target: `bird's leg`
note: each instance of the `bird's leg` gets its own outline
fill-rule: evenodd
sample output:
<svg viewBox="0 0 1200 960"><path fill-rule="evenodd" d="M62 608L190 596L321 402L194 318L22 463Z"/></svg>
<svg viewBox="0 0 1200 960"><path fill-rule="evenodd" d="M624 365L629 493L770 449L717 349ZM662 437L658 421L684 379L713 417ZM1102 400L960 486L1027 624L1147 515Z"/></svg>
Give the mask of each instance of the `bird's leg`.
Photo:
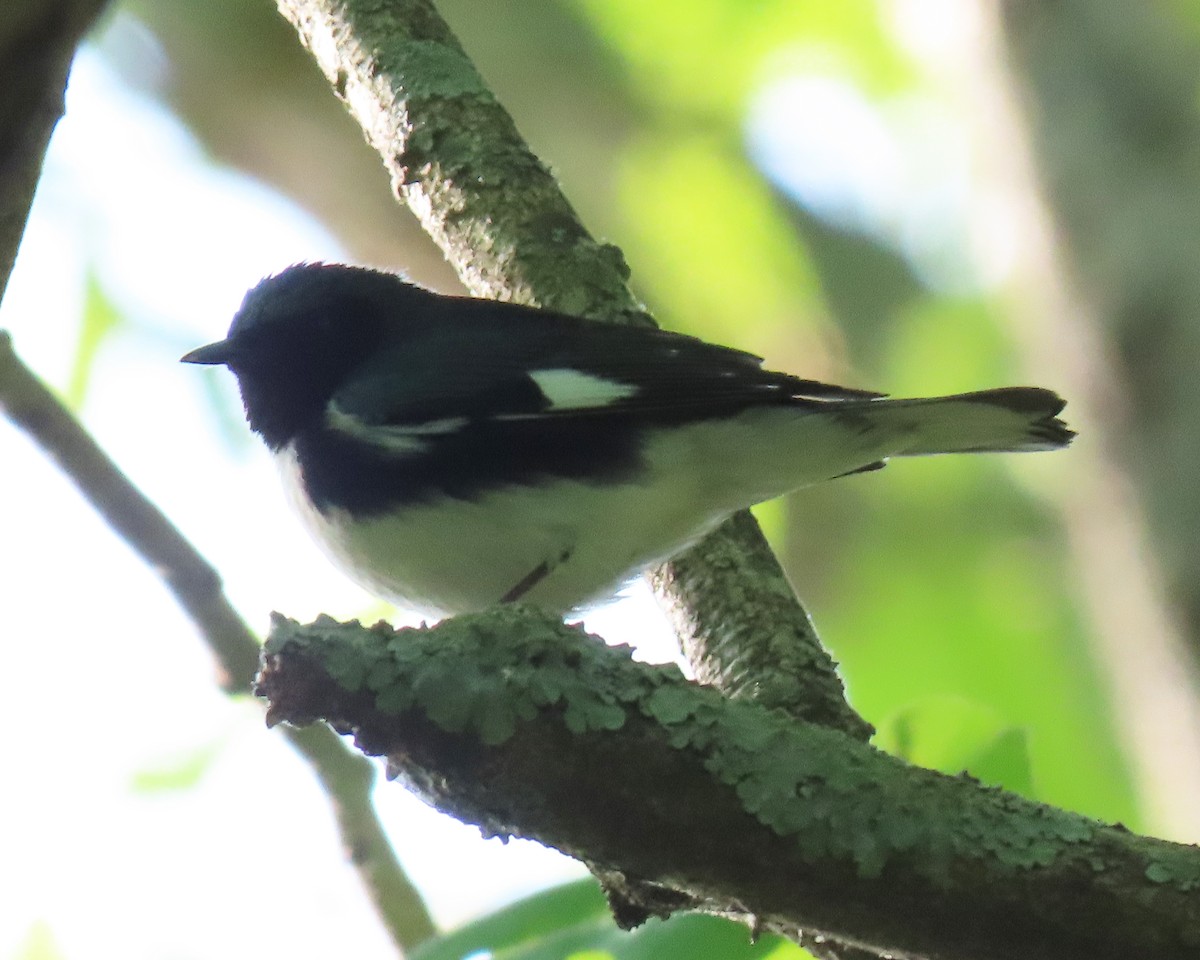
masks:
<svg viewBox="0 0 1200 960"><path fill-rule="evenodd" d="M566 561L570 556L571 550L565 550L554 560L544 560L523 577L501 597L500 603L513 603L519 601L546 578L552 570Z"/></svg>

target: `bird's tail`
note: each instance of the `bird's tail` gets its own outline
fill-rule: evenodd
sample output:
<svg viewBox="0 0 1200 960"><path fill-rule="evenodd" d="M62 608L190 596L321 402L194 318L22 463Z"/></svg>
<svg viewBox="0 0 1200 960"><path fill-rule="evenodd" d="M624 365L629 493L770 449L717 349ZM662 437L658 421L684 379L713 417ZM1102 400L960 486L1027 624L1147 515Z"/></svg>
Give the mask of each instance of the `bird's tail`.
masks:
<svg viewBox="0 0 1200 960"><path fill-rule="evenodd" d="M908 399L845 399L803 402L803 407L763 406L734 419L701 424L689 431L676 431L664 438L658 455L663 462L690 464L687 472L701 486L691 495L696 502L709 502L719 509L714 514L768 500L785 492L836 477L878 469L891 457L952 453L1039 451L1066 447L1075 434L1056 416L1066 405L1053 391L1030 387L1009 387L941 397Z"/></svg>
<svg viewBox="0 0 1200 960"><path fill-rule="evenodd" d="M867 401L860 404L845 404L846 413L863 416L874 427L883 427L896 438L896 446L890 455L901 456L969 452L1017 452L1050 450L1065 447L1075 435L1058 416L1066 403L1053 391L1032 387L1008 387L934 398ZM851 406L860 408L852 412Z"/></svg>

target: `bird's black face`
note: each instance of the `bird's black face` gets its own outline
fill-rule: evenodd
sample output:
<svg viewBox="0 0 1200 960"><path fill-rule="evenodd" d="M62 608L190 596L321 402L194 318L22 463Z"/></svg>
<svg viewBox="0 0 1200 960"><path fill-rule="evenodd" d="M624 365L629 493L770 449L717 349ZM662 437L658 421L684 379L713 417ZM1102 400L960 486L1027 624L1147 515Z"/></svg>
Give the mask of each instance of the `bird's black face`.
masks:
<svg viewBox="0 0 1200 960"><path fill-rule="evenodd" d="M182 358L183 362L226 365L237 377L249 426L275 451L281 448L306 426L323 416L327 402L351 372L378 347L383 338L394 332L412 297L426 293L393 276L363 269L323 264L300 264L260 282L246 296L234 318L226 339L193 350Z"/></svg>

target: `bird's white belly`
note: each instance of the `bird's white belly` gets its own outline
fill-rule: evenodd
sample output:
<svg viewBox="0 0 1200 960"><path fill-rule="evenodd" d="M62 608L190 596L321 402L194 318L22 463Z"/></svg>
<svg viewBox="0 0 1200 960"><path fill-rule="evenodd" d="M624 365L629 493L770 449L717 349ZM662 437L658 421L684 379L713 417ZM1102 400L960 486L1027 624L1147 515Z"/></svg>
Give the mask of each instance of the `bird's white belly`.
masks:
<svg viewBox="0 0 1200 960"><path fill-rule="evenodd" d="M544 485L503 487L469 501L447 498L405 507L399 515L385 514L354 520L340 508L319 513L302 493L295 458L288 447L279 455L285 479L308 526L336 563L368 590L405 607L434 615L485 609L510 597L517 585L528 584L543 565L548 569L517 599L560 613L611 595L631 575L692 543L735 510L870 461L876 453L862 451L860 442L823 417L799 417L787 411L765 411L744 417L742 422L718 421L660 433L647 447L644 481L605 485L553 479Z"/></svg>
<svg viewBox="0 0 1200 960"><path fill-rule="evenodd" d="M519 599L559 613L611 595L636 570L672 554L721 520L720 513L697 529L697 504L690 491L656 485L611 487L559 480L546 487L505 487L468 501L447 498L406 507L400 515L386 514L354 520L341 508L320 512L301 493L294 456L280 455L285 482L309 530L338 566L370 592L404 607L433 615L481 610L497 604L544 563L548 572Z"/></svg>
<svg viewBox="0 0 1200 960"><path fill-rule="evenodd" d="M540 488L505 488L470 502L450 499L407 508L400 517L386 515L354 521L338 509L323 515L310 508L305 513L310 528L335 561L369 591L406 607L434 615L484 609L498 603L543 567L546 572L519 599L559 613L611 594L636 569L669 555L698 534L682 517L672 524L672 503L652 502L659 498L651 488L615 491L591 485L558 482L551 498Z"/></svg>

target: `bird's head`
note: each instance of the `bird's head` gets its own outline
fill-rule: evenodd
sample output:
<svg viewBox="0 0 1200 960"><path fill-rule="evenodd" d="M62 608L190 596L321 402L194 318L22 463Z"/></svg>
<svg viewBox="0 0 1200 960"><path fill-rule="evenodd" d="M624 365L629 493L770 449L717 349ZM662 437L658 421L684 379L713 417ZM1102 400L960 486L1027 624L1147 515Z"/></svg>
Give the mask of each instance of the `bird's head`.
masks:
<svg viewBox="0 0 1200 960"><path fill-rule="evenodd" d="M323 415L327 403L347 377L387 339L402 335L405 319L418 319L422 301L433 295L391 274L339 264L298 264L260 282L248 292L235 315L226 338L195 349L181 358L183 362L227 366L237 377L249 426L275 451L287 444L300 429Z"/></svg>

